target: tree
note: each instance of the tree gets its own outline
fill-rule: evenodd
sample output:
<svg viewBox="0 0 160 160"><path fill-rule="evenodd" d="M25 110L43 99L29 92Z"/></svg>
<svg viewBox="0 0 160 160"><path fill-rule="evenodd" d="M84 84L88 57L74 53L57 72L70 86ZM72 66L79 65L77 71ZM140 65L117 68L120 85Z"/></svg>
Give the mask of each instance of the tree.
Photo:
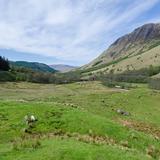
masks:
<svg viewBox="0 0 160 160"><path fill-rule="evenodd" d="M0 57L0 70L3 71L8 71L10 69L9 62L7 59L1 56Z"/></svg>

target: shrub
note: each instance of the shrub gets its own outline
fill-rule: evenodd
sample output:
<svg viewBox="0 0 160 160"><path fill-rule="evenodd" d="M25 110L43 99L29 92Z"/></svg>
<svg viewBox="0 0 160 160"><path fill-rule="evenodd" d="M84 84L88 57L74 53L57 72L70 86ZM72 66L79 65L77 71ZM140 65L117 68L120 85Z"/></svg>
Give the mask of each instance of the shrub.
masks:
<svg viewBox="0 0 160 160"><path fill-rule="evenodd" d="M155 78L151 78L149 81L149 86L150 88L160 90L160 79L157 78L153 79Z"/></svg>
<svg viewBox="0 0 160 160"><path fill-rule="evenodd" d="M0 71L0 80L1 82L10 81L15 81L16 80L16 76L12 73L7 71Z"/></svg>

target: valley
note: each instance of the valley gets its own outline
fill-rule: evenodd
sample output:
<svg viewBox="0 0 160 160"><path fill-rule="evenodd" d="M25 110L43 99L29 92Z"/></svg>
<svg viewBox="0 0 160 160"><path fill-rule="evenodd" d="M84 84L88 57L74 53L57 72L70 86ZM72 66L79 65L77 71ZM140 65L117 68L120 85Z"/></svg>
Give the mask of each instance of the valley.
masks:
<svg viewBox="0 0 160 160"><path fill-rule="evenodd" d="M160 160L160 0L89 0L47 0L43 1L37 0L0 0L0 105L0 160Z"/></svg>
<svg viewBox="0 0 160 160"><path fill-rule="evenodd" d="M154 24L150 23L142 26L136 29L132 32L123 36L118 39L106 50L97 58L88 64L78 68L76 67L62 64L56 65L49 65L37 62L19 61L10 61L6 58L0 55L0 160L97 160L159 160L160 156L160 85L160 23Z"/></svg>
<svg viewBox="0 0 160 160"><path fill-rule="evenodd" d="M22 82L4 82L0 84L0 160L17 160L21 159L26 160L52 159L61 160L68 160L91 159L95 160L99 159L104 160L109 159L123 159L139 160L158 159L160 155L160 125L159 123L160 119L159 115L160 111L159 98L160 100L160 91L150 90L146 84L132 84L132 87L127 89L112 88L108 88L98 81L78 82L74 83L57 85L53 84L41 84ZM32 114L38 119L33 128L31 128L30 133L24 132L24 128L28 128L23 118L28 114ZM129 113L127 116L117 113L118 108Z"/></svg>

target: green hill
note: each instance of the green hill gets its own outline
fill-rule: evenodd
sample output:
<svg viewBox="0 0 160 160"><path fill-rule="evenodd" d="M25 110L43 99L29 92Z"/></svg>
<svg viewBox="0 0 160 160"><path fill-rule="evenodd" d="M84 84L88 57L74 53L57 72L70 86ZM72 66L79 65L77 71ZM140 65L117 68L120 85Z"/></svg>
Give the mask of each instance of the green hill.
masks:
<svg viewBox="0 0 160 160"><path fill-rule="evenodd" d="M46 72L52 72L52 73L56 72L56 70L45 64L36 62L31 62L21 61L17 61L15 62L11 62L11 66L14 67L19 67L24 68L31 69L35 71Z"/></svg>

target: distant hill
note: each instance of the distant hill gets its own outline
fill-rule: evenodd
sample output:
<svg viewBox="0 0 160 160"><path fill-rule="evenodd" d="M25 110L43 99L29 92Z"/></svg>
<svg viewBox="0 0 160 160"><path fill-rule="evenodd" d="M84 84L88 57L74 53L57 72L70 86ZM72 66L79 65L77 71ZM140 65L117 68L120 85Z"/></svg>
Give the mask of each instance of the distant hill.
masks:
<svg viewBox="0 0 160 160"><path fill-rule="evenodd" d="M86 74L95 74L101 72L105 73L103 72L110 73L108 72L121 73L127 71L138 70L142 68L147 68L151 65L155 66L159 66L160 64L160 23L149 23L151 24L146 24L136 29L132 32L123 36L118 39L106 50L97 58L93 61L86 65L82 67L81 66L81 70L86 70Z"/></svg>
<svg viewBox="0 0 160 160"><path fill-rule="evenodd" d="M77 68L78 67L68 65L60 64L56 64L54 65L50 65L50 67L58 71L63 72L68 72L72 70Z"/></svg>
<svg viewBox="0 0 160 160"><path fill-rule="evenodd" d="M19 67L31 69L36 71L47 72L52 72L52 73L56 72L56 70L47 65L42 63L34 62L21 61L17 61L15 62L11 62L11 65L15 67Z"/></svg>

